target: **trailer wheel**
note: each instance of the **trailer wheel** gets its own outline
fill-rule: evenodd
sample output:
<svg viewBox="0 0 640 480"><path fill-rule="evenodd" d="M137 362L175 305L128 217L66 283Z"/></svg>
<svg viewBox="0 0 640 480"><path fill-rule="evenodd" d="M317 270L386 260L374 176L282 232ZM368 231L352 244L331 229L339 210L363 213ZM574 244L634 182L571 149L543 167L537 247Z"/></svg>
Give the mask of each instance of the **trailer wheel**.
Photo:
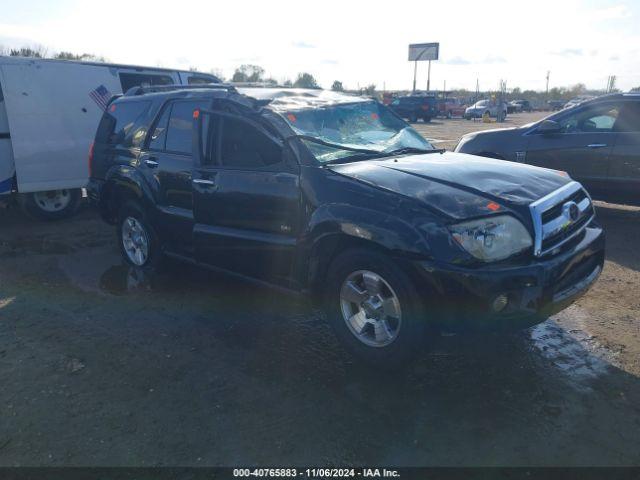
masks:
<svg viewBox="0 0 640 480"><path fill-rule="evenodd" d="M61 189L55 190L29 193L20 195L19 199L22 209L31 216L43 220L58 220L70 217L76 212L80 204L82 194L80 189Z"/></svg>

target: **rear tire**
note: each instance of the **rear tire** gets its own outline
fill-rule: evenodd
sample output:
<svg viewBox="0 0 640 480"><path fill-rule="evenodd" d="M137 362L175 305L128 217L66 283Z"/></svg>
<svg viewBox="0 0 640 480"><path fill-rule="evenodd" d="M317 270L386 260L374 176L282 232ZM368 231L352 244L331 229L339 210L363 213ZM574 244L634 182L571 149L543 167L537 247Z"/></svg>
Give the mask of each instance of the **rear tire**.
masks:
<svg viewBox="0 0 640 480"><path fill-rule="evenodd" d="M391 258L375 251L366 249L353 249L345 252L336 257L330 266L327 278L324 305L328 319L339 339L349 352L366 364L385 369L396 369L410 362L420 348L425 346L425 333L427 325L424 306L411 279Z"/></svg>
<svg viewBox="0 0 640 480"><path fill-rule="evenodd" d="M65 219L75 214L79 208L82 197L81 189L62 189L58 190L28 193L20 195L18 200L24 212L36 219L49 221Z"/></svg>
<svg viewBox="0 0 640 480"><path fill-rule="evenodd" d="M417 123L418 119L417 115L414 114L414 115L409 116L409 122L412 123Z"/></svg>
<svg viewBox="0 0 640 480"><path fill-rule="evenodd" d="M150 223L144 210L137 202L129 201L122 205L118 213L117 226L117 232L119 248L124 260L132 266L145 269L154 269L161 264L163 255L160 240Z"/></svg>

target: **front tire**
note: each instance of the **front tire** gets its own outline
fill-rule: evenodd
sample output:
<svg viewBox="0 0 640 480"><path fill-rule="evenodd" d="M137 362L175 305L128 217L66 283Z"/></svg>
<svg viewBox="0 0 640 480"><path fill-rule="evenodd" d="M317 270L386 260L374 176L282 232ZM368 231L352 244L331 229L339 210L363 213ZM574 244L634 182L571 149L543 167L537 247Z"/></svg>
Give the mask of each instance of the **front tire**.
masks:
<svg viewBox="0 0 640 480"><path fill-rule="evenodd" d="M409 362L425 342L426 320L424 313L424 307L413 283L407 274L389 257L372 250L359 249L348 251L338 256L331 264L327 278L327 289L325 293L325 309L329 320L338 338L350 353L367 364L386 369L395 369Z"/></svg>
<svg viewBox="0 0 640 480"><path fill-rule="evenodd" d="M151 225L143 208L137 202L126 202L119 210L117 226L117 231L119 247L124 260L132 266L140 268L153 268L158 266L162 258L162 251L159 239L155 231Z"/></svg>
<svg viewBox="0 0 640 480"><path fill-rule="evenodd" d="M29 193L20 195L19 200L20 205L25 213L37 219L49 221L65 219L75 214L79 207L82 197L81 189L61 189L55 190Z"/></svg>

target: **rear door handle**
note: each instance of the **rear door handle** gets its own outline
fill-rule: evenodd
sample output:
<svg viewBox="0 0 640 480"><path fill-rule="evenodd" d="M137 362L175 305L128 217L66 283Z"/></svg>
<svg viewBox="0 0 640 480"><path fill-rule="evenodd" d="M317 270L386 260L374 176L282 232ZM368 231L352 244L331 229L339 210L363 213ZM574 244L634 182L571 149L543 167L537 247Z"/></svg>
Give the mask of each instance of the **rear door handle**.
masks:
<svg viewBox="0 0 640 480"><path fill-rule="evenodd" d="M193 183L195 183L201 185L214 186L215 184L215 182L211 180L203 179L193 179Z"/></svg>
<svg viewBox="0 0 640 480"><path fill-rule="evenodd" d="M201 187L210 191L216 191L218 187L214 181L207 179L193 179L192 182L197 185L201 186Z"/></svg>
<svg viewBox="0 0 640 480"><path fill-rule="evenodd" d="M159 165L155 158L156 157L149 157L144 159L144 163L149 167L151 168L155 168Z"/></svg>
<svg viewBox="0 0 640 480"><path fill-rule="evenodd" d="M607 144L599 143L593 143L595 144L591 144L587 145L588 148L592 148L595 149L600 148L607 147Z"/></svg>

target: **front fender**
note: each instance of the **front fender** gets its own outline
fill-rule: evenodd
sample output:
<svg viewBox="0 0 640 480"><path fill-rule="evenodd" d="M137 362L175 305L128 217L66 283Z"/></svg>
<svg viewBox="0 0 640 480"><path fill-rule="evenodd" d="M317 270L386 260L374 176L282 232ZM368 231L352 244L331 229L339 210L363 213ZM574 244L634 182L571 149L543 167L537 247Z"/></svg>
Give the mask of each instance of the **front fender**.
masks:
<svg viewBox="0 0 640 480"><path fill-rule="evenodd" d="M369 209L346 204L330 204L319 207L311 216L307 230L303 236L300 249L298 278L303 287L314 291L325 276L333 258L346 249L356 247L366 247L380 250L398 259L421 258L430 258L428 242L418 229L400 218Z"/></svg>

